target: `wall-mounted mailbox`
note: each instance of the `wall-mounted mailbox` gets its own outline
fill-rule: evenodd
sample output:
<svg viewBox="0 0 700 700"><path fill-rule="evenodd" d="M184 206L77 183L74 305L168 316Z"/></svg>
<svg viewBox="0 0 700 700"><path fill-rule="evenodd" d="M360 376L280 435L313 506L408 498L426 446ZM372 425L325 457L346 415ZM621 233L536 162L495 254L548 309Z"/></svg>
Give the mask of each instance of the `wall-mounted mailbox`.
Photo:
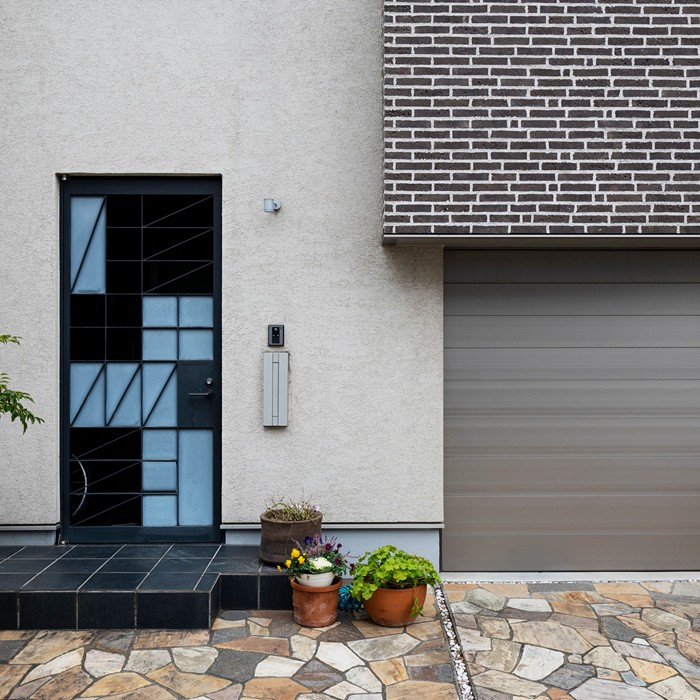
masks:
<svg viewBox="0 0 700 700"><path fill-rule="evenodd" d="M288 396L289 352L267 352L262 354L264 358L263 377L264 384L263 401L263 426L278 427L288 426Z"/></svg>

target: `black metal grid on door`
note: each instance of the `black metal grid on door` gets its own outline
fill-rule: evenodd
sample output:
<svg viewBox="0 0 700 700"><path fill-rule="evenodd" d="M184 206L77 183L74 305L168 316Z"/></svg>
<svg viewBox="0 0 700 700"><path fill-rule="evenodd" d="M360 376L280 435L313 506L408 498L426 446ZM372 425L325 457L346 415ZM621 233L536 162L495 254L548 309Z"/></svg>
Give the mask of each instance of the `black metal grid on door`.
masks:
<svg viewBox="0 0 700 700"><path fill-rule="evenodd" d="M218 540L220 516L220 316L221 187L219 178L77 178L62 183L63 282L62 365L62 516L63 538L72 541L99 541Z"/></svg>

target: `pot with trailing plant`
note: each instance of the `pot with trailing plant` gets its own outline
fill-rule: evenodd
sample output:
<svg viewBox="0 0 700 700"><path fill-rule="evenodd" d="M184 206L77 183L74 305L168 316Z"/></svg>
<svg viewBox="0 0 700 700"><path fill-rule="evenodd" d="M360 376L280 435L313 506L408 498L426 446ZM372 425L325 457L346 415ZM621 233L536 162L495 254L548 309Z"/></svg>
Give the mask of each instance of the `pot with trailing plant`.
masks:
<svg viewBox="0 0 700 700"><path fill-rule="evenodd" d="M422 611L426 596L428 585L434 586L440 584L440 578L432 563L427 559L418 555L410 554L391 545L386 545L373 551L363 554L354 568L351 592L353 598L363 601L365 610L373 622L382 626L398 627L411 623Z"/></svg>
<svg viewBox="0 0 700 700"><path fill-rule="evenodd" d="M290 559L291 552L297 542L304 542L307 537L311 538L315 535L320 535L323 515L319 509L305 500L294 501L285 498L271 499L270 504L260 517L261 525L261 539L259 551L259 557L262 561L273 564L281 564Z"/></svg>
<svg viewBox="0 0 700 700"><path fill-rule="evenodd" d="M338 608L339 590L342 584L342 577L353 565L348 566L346 559L347 554L342 551L342 545L336 542L336 538L324 538L318 534L305 539L303 543L296 542L297 546L291 551L290 558L284 562L284 566L277 566L280 571L286 570L290 576L290 583L293 590L293 616L296 623L306 627L326 627L336 621Z"/></svg>

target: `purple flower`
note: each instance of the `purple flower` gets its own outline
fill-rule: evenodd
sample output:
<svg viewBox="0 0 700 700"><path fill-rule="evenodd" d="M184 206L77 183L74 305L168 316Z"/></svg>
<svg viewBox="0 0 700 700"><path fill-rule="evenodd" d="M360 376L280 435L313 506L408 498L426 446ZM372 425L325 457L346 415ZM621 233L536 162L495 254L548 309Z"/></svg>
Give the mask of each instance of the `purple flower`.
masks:
<svg viewBox="0 0 700 700"><path fill-rule="evenodd" d="M308 536L305 539L305 544L309 545L312 541L312 538Z"/></svg>
<svg viewBox="0 0 700 700"><path fill-rule="evenodd" d="M326 550L329 551L332 549L332 545L329 543L328 542L325 546Z"/></svg>
<svg viewBox="0 0 700 700"><path fill-rule="evenodd" d="M340 563L341 563L339 558L335 558L334 563L336 565L340 565Z"/></svg>

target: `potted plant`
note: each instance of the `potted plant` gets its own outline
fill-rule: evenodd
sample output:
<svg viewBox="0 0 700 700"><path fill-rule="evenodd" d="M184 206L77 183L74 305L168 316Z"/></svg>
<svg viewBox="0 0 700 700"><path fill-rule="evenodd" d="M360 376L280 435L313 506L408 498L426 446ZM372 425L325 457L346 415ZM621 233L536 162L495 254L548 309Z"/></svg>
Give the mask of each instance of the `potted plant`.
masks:
<svg viewBox="0 0 700 700"><path fill-rule="evenodd" d="M349 568L346 557L335 537L324 539L320 534L305 538L303 544L296 542L297 546L291 551L289 559L284 562L284 567L278 566L279 571L286 569L290 576L290 581L293 591L294 621L301 625L308 627L325 627L336 621L338 606L338 592L342 584L342 576Z"/></svg>
<svg viewBox="0 0 700 700"><path fill-rule="evenodd" d="M305 538L320 535L323 515L319 509L305 500L295 501L282 498L272 500L270 504L260 517L261 525L261 541L259 551L259 557L262 561L273 564L281 564L290 558L292 549L296 542L304 542Z"/></svg>
<svg viewBox="0 0 700 700"><path fill-rule="evenodd" d="M438 574L431 562L425 558L414 554L410 554L391 545L385 545L360 557L354 571L354 578L351 590L353 598L363 600L366 612L375 623L385 626L395 627L407 625L423 610L428 585L435 586L441 582Z"/></svg>

